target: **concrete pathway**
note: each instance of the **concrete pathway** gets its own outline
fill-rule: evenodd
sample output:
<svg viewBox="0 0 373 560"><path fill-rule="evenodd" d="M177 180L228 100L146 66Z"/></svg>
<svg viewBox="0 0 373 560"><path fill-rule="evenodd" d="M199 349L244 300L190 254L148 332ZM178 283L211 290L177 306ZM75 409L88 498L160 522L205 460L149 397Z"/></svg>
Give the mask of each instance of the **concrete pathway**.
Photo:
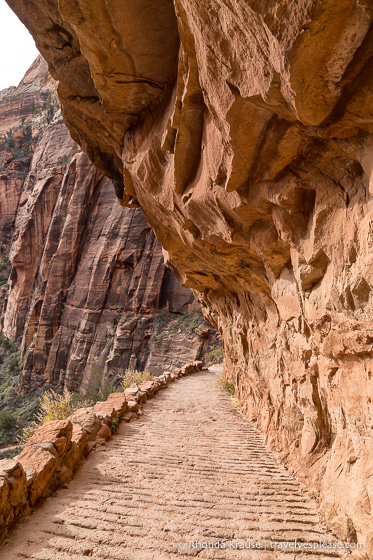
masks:
<svg viewBox="0 0 373 560"><path fill-rule="evenodd" d="M221 390L218 382L219 370L194 374L176 381L145 405L142 418L129 424L122 424L118 435L103 448L90 456L68 488L47 499L33 515L21 522L11 535L11 540L0 552L1 560L31 559L46 560L82 560L89 557L99 560L162 560L193 556L202 558L257 560L323 560L344 557L335 550L311 550L311 543L332 543L332 537L324 531L319 521L316 503L309 498L304 488L297 482L265 447L262 435L234 408L231 398ZM307 550L298 549L304 544Z"/></svg>

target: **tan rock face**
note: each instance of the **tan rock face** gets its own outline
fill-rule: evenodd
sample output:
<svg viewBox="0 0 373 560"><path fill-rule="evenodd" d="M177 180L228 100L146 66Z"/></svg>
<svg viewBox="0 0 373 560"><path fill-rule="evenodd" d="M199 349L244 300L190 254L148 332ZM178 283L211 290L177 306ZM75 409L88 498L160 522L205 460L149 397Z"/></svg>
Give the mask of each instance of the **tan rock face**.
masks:
<svg viewBox="0 0 373 560"><path fill-rule="evenodd" d="M371 539L373 491L371 474L372 456L372 213L371 185L373 116L371 3L364 0L273 2L244 1L174 0L176 20L170 16L171 2L133 3L126 12L128 31L115 1L86 3L81 0L71 2L7 0L33 34L59 85L59 95L68 126L97 167L112 177L122 204L140 205L167 254L168 261L184 285L199 290L206 316L220 329L224 339L227 372L242 397L245 413L267 434L268 440L319 492L328 523L346 538ZM139 25L145 30L154 17L154 28L133 45ZM155 80L161 84L157 96L148 85ZM181 45L175 38L176 21ZM146 52L151 66L143 65ZM128 54L133 68L129 72Z"/></svg>

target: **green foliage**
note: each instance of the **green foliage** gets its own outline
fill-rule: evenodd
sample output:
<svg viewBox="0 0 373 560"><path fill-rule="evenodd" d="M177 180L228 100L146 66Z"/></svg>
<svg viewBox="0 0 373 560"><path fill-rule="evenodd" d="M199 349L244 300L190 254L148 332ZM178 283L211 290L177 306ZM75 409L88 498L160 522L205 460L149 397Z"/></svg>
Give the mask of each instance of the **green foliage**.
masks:
<svg viewBox="0 0 373 560"><path fill-rule="evenodd" d="M157 315L154 321L153 325L153 329L154 335L158 335L166 326L172 319L172 315L171 313L167 311L161 310Z"/></svg>
<svg viewBox="0 0 373 560"><path fill-rule="evenodd" d="M7 372L11 374L20 374L23 366L23 361L21 356L20 351L16 351L11 355L9 359L7 368Z"/></svg>
<svg viewBox="0 0 373 560"><path fill-rule="evenodd" d="M171 313L167 311L162 310L158 314L153 323L153 338L156 340L162 339L179 331L191 334L200 326L204 325L208 325L204 319L201 312L194 312L182 314Z"/></svg>
<svg viewBox="0 0 373 560"><path fill-rule="evenodd" d="M73 413L74 409L71 404L71 394L66 387L61 395L53 390L46 391L39 399L39 407L40 409L36 417L40 422L40 424L54 420L62 420L68 418Z"/></svg>
<svg viewBox="0 0 373 560"><path fill-rule="evenodd" d="M17 439L25 428L34 420L39 407L39 401L44 391L48 391L51 387L47 385L41 389L32 384L28 384L27 393L21 385L23 361L18 345L7 338L0 334L0 414L4 418L1 422L0 431L0 448L16 443Z"/></svg>
<svg viewBox="0 0 373 560"><path fill-rule="evenodd" d="M16 456L21 452L22 448L22 446L16 446L16 447L8 450L4 450L4 451L0 453L0 460L7 459L11 459Z"/></svg>
<svg viewBox="0 0 373 560"><path fill-rule="evenodd" d="M5 353L9 348L13 348L14 345L11 340L1 334L0 335L0 344L4 351Z"/></svg>
<svg viewBox="0 0 373 560"><path fill-rule="evenodd" d="M0 246L0 287L6 286L8 279L10 271L10 264L9 260L7 256L2 253L4 252L8 252L8 242L6 239L5 242L1 248Z"/></svg>
<svg viewBox="0 0 373 560"><path fill-rule="evenodd" d="M32 140L32 127L30 123L27 123L25 126L25 133L26 139L28 143Z"/></svg>
<svg viewBox="0 0 373 560"><path fill-rule="evenodd" d="M14 140L13 129L7 130L4 142L5 143L4 146L6 148L13 148L14 146Z"/></svg>
<svg viewBox="0 0 373 560"><path fill-rule="evenodd" d="M219 364L223 362L223 349L221 348L217 348L207 353L205 357L205 361L206 363L215 364Z"/></svg>
<svg viewBox="0 0 373 560"><path fill-rule="evenodd" d="M14 413L11 410L7 409L3 409L0 413L0 430L7 430L12 428L15 423L16 422Z"/></svg>
<svg viewBox="0 0 373 560"><path fill-rule="evenodd" d="M22 395L18 394L20 380L23 363L17 344L0 334L0 438L0 447L13 443L19 428L28 417L28 410L29 400Z"/></svg>
<svg viewBox="0 0 373 560"><path fill-rule="evenodd" d="M113 418L111 422L111 424L110 428L112 433L114 433L118 430L119 426L119 420L117 418Z"/></svg>
<svg viewBox="0 0 373 560"><path fill-rule="evenodd" d="M57 166L63 166L69 164L71 160L71 157L70 157L65 154L65 155L58 157L57 162Z"/></svg>
<svg viewBox="0 0 373 560"><path fill-rule="evenodd" d="M131 321L133 317L129 312L125 312L120 318L119 323L121 325L125 324Z"/></svg>
<svg viewBox="0 0 373 560"><path fill-rule="evenodd" d="M26 443L28 440L40 426L49 421L66 419L70 416L79 408L91 405L91 402L88 402L81 397L77 398L73 398L74 395L65 388L62 394L56 392L52 389L48 390L41 395L38 400L38 411L33 419L22 431L21 435L18 439L20 443Z"/></svg>
<svg viewBox="0 0 373 560"><path fill-rule="evenodd" d="M59 384L60 386L64 386L66 374L66 370L60 370Z"/></svg>
<svg viewBox="0 0 373 560"><path fill-rule="evenodd" d="M236 395L235 394L235 388L233 383L228 382L224 376L224 374L223 373L219 379L219 382L223 390L225 391L232 396Z"/></svg>
<svg viewBox="0 0 373 560"><path fill-rule="evenodd" d="M14 148L14 140L13 133L12 131L8 131L1 141L0 144L0 150L4 150Z"/></svg>
<svg viewBox="0 0 373 560"><path fill-rule="evenodd" d="M105 401L111 393L115 392L116 388L114 381L110 375L102 369L97 368L94 364L90 369L85 371L85 378L82 384L81 391L86 399L93 404L99 401Z"/></svg>
<svg viewBox="0 0 373 560"><path fill-rule="evenodd" d="M120 381L120 389L123 390L130 387L133 384L140 384L146 381L149 381L153 378L149 372L143 371L134 370L132 371L127 369L124 374Z"/></svg>

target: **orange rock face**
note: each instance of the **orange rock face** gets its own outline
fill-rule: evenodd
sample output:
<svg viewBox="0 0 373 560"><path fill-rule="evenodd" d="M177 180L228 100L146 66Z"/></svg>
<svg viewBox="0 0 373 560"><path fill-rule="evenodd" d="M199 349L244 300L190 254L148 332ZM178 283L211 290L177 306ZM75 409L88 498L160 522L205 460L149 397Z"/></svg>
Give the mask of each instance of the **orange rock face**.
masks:
<svg viewBox="0 0 373 560"><path fill-rule="evenodd" d="M21 340L25 355L24 382L40 384L47 382L78 388L84 378L89 380L93 374L109 370L114 377L120 374L129 366L157 371L166 367L178 367L189 358L198 358L208 345L204 339L193 331L162 339L163 353L154 334L154 326L159 309L163 309L169 321L197 308L191 291L182 287L165 266L161 248L140 209L123 208L117 202L112 183L92 166L87 157L71 138L56 106L55 83L48 74L45 62L40 56L28 72L18 88L4 92L0 109L0 122L4 129L0 163L4 167L0 179L0 235L9 239L12 235L10 287L5 304L2 320L4 333L13 339Z"/></svg>
<svg viewBox="0 0 373 560"><path fill-rule="evenodd" d="M268 441L318 492L328 524L346 539L366 540L372 549L372 357L372 159L373 106L372 9L367 0L273 2L192 0L134 2L7 0L32 33L58 84L58 94L69 129L96 166L112 178L122 205L140 205L168 255L168 262L185 286L198 290L207 317L218 327L224 338L226 371L241 396L245 413L267 434Z"/></svg>

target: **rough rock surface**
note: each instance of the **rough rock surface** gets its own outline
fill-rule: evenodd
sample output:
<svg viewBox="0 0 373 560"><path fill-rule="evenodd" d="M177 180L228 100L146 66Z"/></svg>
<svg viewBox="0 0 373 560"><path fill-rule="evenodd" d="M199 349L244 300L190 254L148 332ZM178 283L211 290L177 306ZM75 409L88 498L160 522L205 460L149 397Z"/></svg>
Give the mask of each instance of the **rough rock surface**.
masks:
<svg viewBox="0 0 373 560"><path fill-rule="evenodd" d="M267 438L318 492L327 521L344 538L372 541L373 465L372 424L372 281L372 152L373 112L372 5L368 0L316 0L274 1L242 0L161 0L155 1L7 0L34 36L54 78L59 81L58 92L65 118L73 135L99 169L111 176L122 204L141 206L183 284L200 291L205 313L223 334L226 357L226 370L240 393L246 413L267 434Z"/></svg>
<svg viewBox="0 0 373 560"><path fill-rule="evenodd" d="M50 421L42 424L34 433L18 456L11 460L0 460L0 546L7 538L9 529L22 517L29 514L40 502L58 488L66 487L84 458L96 447L105 446L106 442L117 429L120 421L129 422L144 414L138 406L136 412L124 414L127 408L127 398L125 393L116 393L109 396L106 402L98 403L93 407L77 410L69 419ZM158 376L153 376L151 381L139 385L133 384L131 388L134 395L141 402L151 398L159 391L183 376L202 371L203 361L195 361L185 365L174 373L166 372Z"/></svg>
<svg viewBox="0 0 373 560"><path fill-rule="evenodd" d="M5 239L11 236L14 222L22 191L23 184L29 169L32 153L39 135L51 120L58 106L55 90L57 85L48 73L46 62L42 57L38 57L27 72L18 87L8 88L0 92L0 236Z"/></svg>
<svg viewBox="0 0 373 560"><path fill-rule="evenodd" d="M77 389L82 381L107 370L114 376L122 373L128 367L155 371L178 367L190 359L200 358L207 349L210 342L195 332L195 328L174 333L171 324L190 313L197 323L204 323L191 291L182 287L165 265L161 248L140 209L123 208L117 203L112 183L92 166L87 157L72 139L59 114L53 115L55 107L55 83L49 76L44 59L39 57L18 87L4 93L0 107L0 122L3 129L3 144L0 153L4 165L0 180L0 234L12 240L9 257L11 261L10 284L2 319L4 334L14 340L21 340L26 356L23 377L25 382L58 384ZM162 326L157 327L161 310Z"/></svg>
<svg viewBox="0 0 373 560"><path fill-rule="evenodd" d="M28 560L82 560L86 557L122 560L175 560L185 557L256 560L327 560L347 558L332 535L328 534L320 520L316 502L265 446L262 435L234 408L228 395L220 390L216 370L188 377L174 384L145 407L141 422L121 426L119 433L107 446L104 453L95 453L78 473L75 480L14 531L9 542L1 551L2 560L21 558ZM315 550L299 550L303 546L315 546ZM220 542L222 547L212 549L211 544ZM205 550L202 543L211 543ZM192 549L191 542L198 543Z"/></svg>

